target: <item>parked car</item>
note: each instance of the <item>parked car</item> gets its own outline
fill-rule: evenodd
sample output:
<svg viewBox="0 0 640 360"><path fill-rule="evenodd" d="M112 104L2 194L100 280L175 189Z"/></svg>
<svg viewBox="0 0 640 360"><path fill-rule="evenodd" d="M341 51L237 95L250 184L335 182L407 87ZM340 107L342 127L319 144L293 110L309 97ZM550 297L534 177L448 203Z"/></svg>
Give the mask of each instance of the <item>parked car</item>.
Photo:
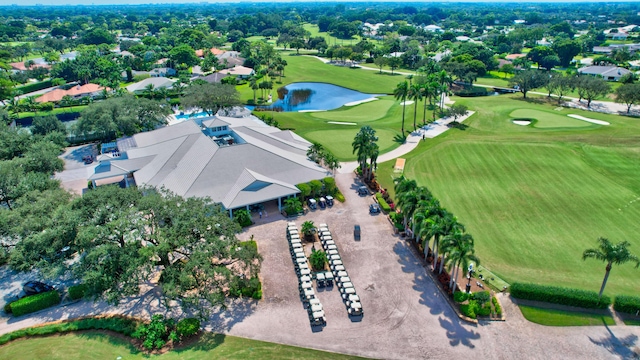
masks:
<svg viewBox="0 0 640 360"><path fill-rule="evenodd" d="M357 190L358 194L361 195L370 195L368 188L365 186L360 186Z"/></svg>
<svg viewBox="0 0 640 360"><path fill-rule="evenodd" d="M361 232L360 225L355 225L354 228L354 239L359 241L361 237Z"/></svg>
<svg viewBox="0 0 640 360"><path fill-rule="evenodd" d="M86 163L87 165L93 163L93 156L89 155L90 156L84 156L82 159L85 165Z"/></svg>
<svg viewBox="0 0 640 360"><path fill-rule="evenodd" d="M29 281L23 285L23 291L24 291L26 295L34 295L47 292L54 290L55 290L53 286L37 281Z"/></svg>
<svg viewBox="0 0 640 360"><path fill-rule="evenodd" d="M327 204L325 199L324 197L320 197L318 201L318 203L321 209L322 209L326 208Z"/></svg>
<svg viewBox="0 0 640 360"><path fill-rule="evenodd" d="M329 195L325 197L326 201L328 206L330 207L334 205L334 198L331 196Z"/></svg>
<svg viewBox="0 0 640 360"><path fill-rule="evenodd" d="M317 208L317 204L316 200L311 198L312 199L308 199L308 205L310 209L315 210Z"/></svg>
<svg viewBox="0 0 640 360"><path fill-rule="evenodd" d="M369 213L372 214L376 214L381 212L381 208L380 208L379 204L370 204L369 209Z"/></svg>

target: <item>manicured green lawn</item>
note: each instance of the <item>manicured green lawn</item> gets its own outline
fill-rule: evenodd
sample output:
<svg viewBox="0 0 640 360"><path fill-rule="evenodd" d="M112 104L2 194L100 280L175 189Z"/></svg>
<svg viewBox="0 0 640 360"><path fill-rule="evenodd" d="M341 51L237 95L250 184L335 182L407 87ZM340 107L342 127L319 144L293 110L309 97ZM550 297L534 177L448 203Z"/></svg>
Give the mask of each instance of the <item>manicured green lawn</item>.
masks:
<svg viewBox="0 0 640 360"><path fill-rule="evenodd" d="M40 116L54 115L64 113L70 113L81 112L88 105L79 105L77 106L61 108L55 108L51 111L45 111L47 112L41 111L37 112L23 112L19 113L18 117L20 118Z"/></svg>
<svg viewBox="0 0 640 360"><path fill-rule="evenodd" d="M312 117L329 121L354 122L361 123L374 121L384 117L394 103L394 100L388 99L378 100L365 103L352 107L344 107L335 111L311 113Z"/></svg>
<svg viewBox="0 0 640 360"><path fill-rule="evenodd" d="M572 118L560 112L552 110L550 111L546 111L534 109L517 109L510 113L510 116L515 119L522 118L533 119L537 120L533 127L540 128L548 128L552 129L557 128L590 128L599 126L588 122Z"/></svg>
<svg viewBox="0 0 640 360"><path fill-rule="evenodd" d="M533 307L529 306L519 305L519 307L526 319L535 323L548 326L585 326L610 325L615 325L615 322L610 315L601 315L578 312L573 312Z"/></svg>
<svg viewBox="0 0 640 360"><path fill-rule="evenodd" d="M640 182L640 125L636 119L570 109L555 111L555 104L538 104L521 100L520 95L502 95L489 97L453 99L478 112L465 122L469 127L465 130L453 129L435 139L422 142L416 150L406 156L405 175L428 187L449 211L453 212L475 238L476 252L484 265L507 282L521 281L598 290L604 275L604 264L594 260L583 261L581 257L583 250L596 246L596 239L602 235L615 242L626 240L631 243L631 251L640 256L640 222ZM540 112L540 117L548 113L577 114L611 122L610 126L593 125L585 122L586 128L539 128L513 125L510 121L512 112L519 110L531 113ZM614 267L605 292L610 295L636 292L640 284L637 270L631 265ZM378 178L385 188L393 189L393 160L378 166Z"/></svg>
<svg viewBox="0 0 640 360"><path fill-rule="evenodd" d="M139 351L128 342L122 339L94 332L87 332L79 334L69 334L61 336L36 338L14 341L0 348L0 359L44 359L48 360L99 359L145 359L150 358L162 360L180 359L184 360L195 359L329 359L356 359L356 357L314 350L229 336L208 334L194 344L185 348L159 355L149 356Z"/></svg>

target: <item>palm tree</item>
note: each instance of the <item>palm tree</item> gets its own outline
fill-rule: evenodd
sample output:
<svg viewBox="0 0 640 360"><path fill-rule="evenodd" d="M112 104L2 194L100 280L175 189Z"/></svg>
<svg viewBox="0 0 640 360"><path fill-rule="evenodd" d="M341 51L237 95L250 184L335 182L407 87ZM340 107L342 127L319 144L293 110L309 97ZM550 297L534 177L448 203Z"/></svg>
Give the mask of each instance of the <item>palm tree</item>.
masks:
<svg viewBox="0 0 640 360"><path fill-rule="evenodd" d="M317 163L319 162L325 149L322 145L316 142L312 142L312 144L308 149L306 155L313 161Z"/></svg>
<svg viewBox="0 0 640 360"><path fill-rule="evenodd" d="M479 259L475 256L474 241L471 235L461 231L457 231L443 238L444 246L448 254L447 263L448 261L451 277L449 287L455 291L457 277L459 273L460 268L466 269L471 261L473 261L477 264L479 264Z"/></svg>
<svg viewBox="0 0 640 360"><path fill-rule="evenodd" d="M21 103L20 104L20 99L16 96L15 96L8 101L6 107L8 112L12 113L14 119L17 119L19 114L23 109L23 107Z"/></svg>
<svg viewBox="0 0 640 360"><path fill-rule="evenodd" d="M405 135L404 127L405 113L405 107L406 107L405 103L409 90L409 86L407 81L402 81L404 82L399 83L394 91L394 95L397 100L401 100L402 110L402 118L401 133L404 138Z"/></svg>
<svg viewBox="0 0 640 360"><path fill-rule="evenodd" d="M464 226L456 221L458 220L451 214L442 208L440 213L433 217L429 222L429 230L432 235L433 233L434 241L434 258L437 261L440 252L442 252L442 257L438 271L440 273L442 273L445 261L446 253L446 246L439 241L447 236L456 232L457 231L464 231Z"/></svg>
<svg viewBox="0 0 640 360"><path fill-rule="evenodd" d="M315 232L315 226L313 222L314 221L305 221L302 225L301 230L304 235L305 235L305 239L308 240L312 239L312 236Z"/></svg>
<svg viewBox="0 0 640 360"><path fill-rule="evenodd" d="M416 83L417 84L412 84L409 88L407 96L412 100L414 101L414 115L413 120L414 130L418 129L417 128L416 122L417 110L417 106L418 102L422 99L422 89L421 85Z"/></svg>
<svg viewBox="0 0 640 360"><path fill-rule="evenodd" d="M607 238L600 237L598 240L600 246L596 249L588 249L584 251L582 258L585 260L588 258L593 258L607 263L605 270L605 276L600 289L599 296L601 298L605 287L613 264L620 265L629 262L635 262L637 269L640 265L640 259L636 256L630 253L628 247L630 244L626 241L624 241L614 245Z"/></svg>
<svg viewBox="0 0 640 360"><path fill-rule="evenodd" d="M440 87L441 95L445 93L448 88L448 86L452 84L453 80L445 70L441 70L440 72L436 74L436 76L440 85ZM441 110L443 109L444 105L444 96L440 96L440 106Z"/></svg>
<svg viewBox="0 0 640 360"><path fill-rule="evenodd" d="M33 112L37 114L38 107L38 103L35 100L35 96L27 96L23 101L24 105L28 111Z"/></svg>
<svg viewBox="0 0 640 360"><path fill-rule="evenodd" d="M370 181L372 170L377 165L377 158L379 154L379 148L377 144L378 137L375 135L376 131L369 126L363 126L356 135L352 144L353 152L357 154L357 160L362 170L363 176ZM369 159L370 161L370 165L366 164Z"/></svg>
<svg viewBox="0 0 640 360"><path fill-rule="evenodd" d="M143 94L149 98L150 99L154 98L155 96L156 90L154 85L152 84L148 84L143 90Z"/></svg>
<svg viewBox="0 0 640 360"><path fill-rule="evenodd" d="M339 169L341 166L340 162L335 155L331 154L332 153L327 153L324 160L327 167L332 171L333 175L335 175L335 170Z"/></svg>

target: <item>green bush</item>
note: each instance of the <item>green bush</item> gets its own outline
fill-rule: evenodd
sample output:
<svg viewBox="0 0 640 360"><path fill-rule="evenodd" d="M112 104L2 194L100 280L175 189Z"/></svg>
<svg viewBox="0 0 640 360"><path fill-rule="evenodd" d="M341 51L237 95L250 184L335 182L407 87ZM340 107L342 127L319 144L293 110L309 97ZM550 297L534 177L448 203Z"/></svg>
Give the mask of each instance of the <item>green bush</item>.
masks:
<svg viewBox="0 0 640 360"><path fill-rule="evenodd" d="M51 111L53 110L55 106L54 103L50 102L46 102L41 104L40 103L39 109L42 111Z"/></svg>
<svg viewBox="0 0 640 360"><path fill-rule="evenodd" d="M68 288L68 292L69 296L72 300L76 300L84 297L85 294L87 290L87 286L84 284L80 284L78 285L74 285Z"/></svg>
<svg viewBox="0 0 640 360"><path fill-rule="evenodd" d="M49 292L28 296L16 301L11 304L11 311L15 316L19 316L41 310L56 305L60 303L60 294L54 290Z"/></svg>
<svg viewBox="0 0 640 360"><path fill-rule="evenodd" d="M253 299L258 300L262 299L262 290L258 290L254 292L252 296Z"/></svg>
<svg viewBox="0 0 640 360"><path fill-rule="evenodd" d="M238 224L242 227L246 227L252 225L253 223L250 213L245 209L239 209L234 211L234 218Z"/></svg>
<svg viewBox="0 0 640 360"><path fill-rule="evenodd" d="M337 188L334 177L325 177L322 181L325 187L326 193L333 196L336 192Z"/></svg>
<svg viewBox="0 0 640 360"><path fill-rule="evenodd" d="M495 309L497 316L501 317L502 315L502 310L498 300L496 297L493 297L492 300L493 305Z"/></svg>
<svg viewBox="0 0 640 360"><path fill-rule="evenodd" d="M456 291L453 295L454 297L454 301L460 303L465 301L469 298L469 294L460 291Z"/></svg>
<svg viewBox="0 0 640 360"><path fill-rule="evenodd" d="M170 98L169 102L170 106L177 106L181 105L181 99L179 98Z"/></svg>
<svg viewBox="0 0 640 360"><path fill-rule="evenodd" d="M261 284L259 278L255 277L250 279L245 278L237 277L230 284L229 295L236 297L245 297L258 298L258 299L262 297L262 291Z"/></svg>
<svg viewBox="0 0 640 360"><path fill-rule="evenodd" d="M303 198L305 199L309 197L311 193L311 187L306 183L302 183L297 185L296 186L300 191Z"/></svg>
<svg viewBox="0 0 640 360"><path fill-rule="evenodd" d="M459 291L457 291L453 293L453 301L458 302L466 302L470 295L465 292Z"/></svg>
<svg viewBox="0 0 640 360"><path fill-rule="evenodd" d="M605 309L611 304L611 299L604 294L600 300L597 292L575 289L524 283L513 283L510 288L511 295L516 298L530 300L546 302L564 305L586 308Z"/></svg>
<svg viewBox="0 0 640 360"><path fill-rule="evenodd" d="M340 202L344 203L346 199L345 198L343 194L339 191L334 195L334 199Z"/></svg>
<svg viewBox="0 0 640 360"><path fill-rule="evenodd" d="M110 318L90 318L29 328L19 330L0 336L0 346L5 344L10 341L29 336L42 336L60 333L75 331L96 329L97 330L110 330L130 337L137 325L137 321L132 319L117 317Z"/></svg>
<svg viewBox="0 0 640 360"><path fill-rule="evenodd" d="M614 302L614 309L620 312L632 314L636 314L640 309L640 297L620 295L615 297Z"/></svg>
<svg viewBox="0 0 640 360"><path fill-rule="evenodd" d="M491 297L490 293L487 291L482 291L474 293L471 297L472 299L477 301L478 302L480 306L484 306L484 304L490 301Z"/></svg>
<svg viewBox="0 0 640 360"><path fill-rule="evenodd" d="M326 264L328 260L325 252L324 251L316 250L314 249L311 254L309 258L309 260L313 269L320 270L324 269L325 265Z"/></svg>
<svg viewBox="0 0 640 360"><path fill-rule="evenodd" d="M200 320L196 318L187 318L180 320L177 324L176 328L177 334L181 337L186 337L191 336L195 334L199 331L200 327Z"/></svg>
<svg viewBox="0 0 640 360"><path fill-rule="evenodd" d="M387 203L382 196L380 192L376 193L376 197L380 206L381 209L385 214L390 212L391 210L390 206Z"/></svg>
<svg viewBox="0 0 640 360"><path fill-rule="evenodd" d="M141 339L143 342L143 346L148 349L157 349L161 348L170 340L177 340L177 334L174 329L175 325L175 321L171 319L165 319L163 315L159 314L152 315L151 322L147 324L139 324L132 336L137 339Z"/></svg>
<svg viewBox="0 0 640 360"><path fill-rule="evenodd" d="M11 303L8 303L4 305L4 311L6 314L10 314L12 312L11 309Z"/></svg>
<svg viewBox="0 0 640 360"><path fill-rule="evenodd" d="M477 318L477 311L479 307L477 302L473 300L470 300L468 304L464 304L460 305L460 310L462 314L470 318L475 319Z"/></svg>
<svg viewBox="0 0 640 360"><path fill-rule="evenodd" d="M491 307L490 305L486 305L482 307L479 307L476 312L477 315L482 316L488 317L491 313Z"/></svg>

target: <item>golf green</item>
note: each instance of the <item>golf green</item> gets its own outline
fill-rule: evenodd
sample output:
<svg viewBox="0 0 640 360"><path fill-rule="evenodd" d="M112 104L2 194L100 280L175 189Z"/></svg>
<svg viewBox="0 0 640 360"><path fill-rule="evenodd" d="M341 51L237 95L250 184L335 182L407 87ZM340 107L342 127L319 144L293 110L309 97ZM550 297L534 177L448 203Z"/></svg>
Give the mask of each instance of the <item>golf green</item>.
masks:
<svg viewBox="0 0 640 360"><path fill-rule="evenodd" d="M536 121L533 126L537 128L547 129L560 128L590 128L594 127L594 124L572 118L564 114L550 112L532 109L517 109L510 113L510 116L515 119L535 119Z"/></svg>
<svg viewBox="0 0 640 360"><path fill-rule="evenodd" d="M322 130L306 132L303 136L311 141L319 142L332 151L335 156L342 160L354 159L352 144L355 135L360 130L360 126L352 126L336 125L345 128L340 130ZM397 133L390 130L376 129L376 134L379 138L378 144L381 154L389 151L398 146L398 144L392 140Z"/></svg>
<svg viewBox="0 0 640 360"><path fill-rule="evenodd" d="M364 123L378 120L384 117L395 102L391 100L376 100L351 107L343 107L334 111L311 113L311 116L316 118L330 121L349 122Z"/></svg>

